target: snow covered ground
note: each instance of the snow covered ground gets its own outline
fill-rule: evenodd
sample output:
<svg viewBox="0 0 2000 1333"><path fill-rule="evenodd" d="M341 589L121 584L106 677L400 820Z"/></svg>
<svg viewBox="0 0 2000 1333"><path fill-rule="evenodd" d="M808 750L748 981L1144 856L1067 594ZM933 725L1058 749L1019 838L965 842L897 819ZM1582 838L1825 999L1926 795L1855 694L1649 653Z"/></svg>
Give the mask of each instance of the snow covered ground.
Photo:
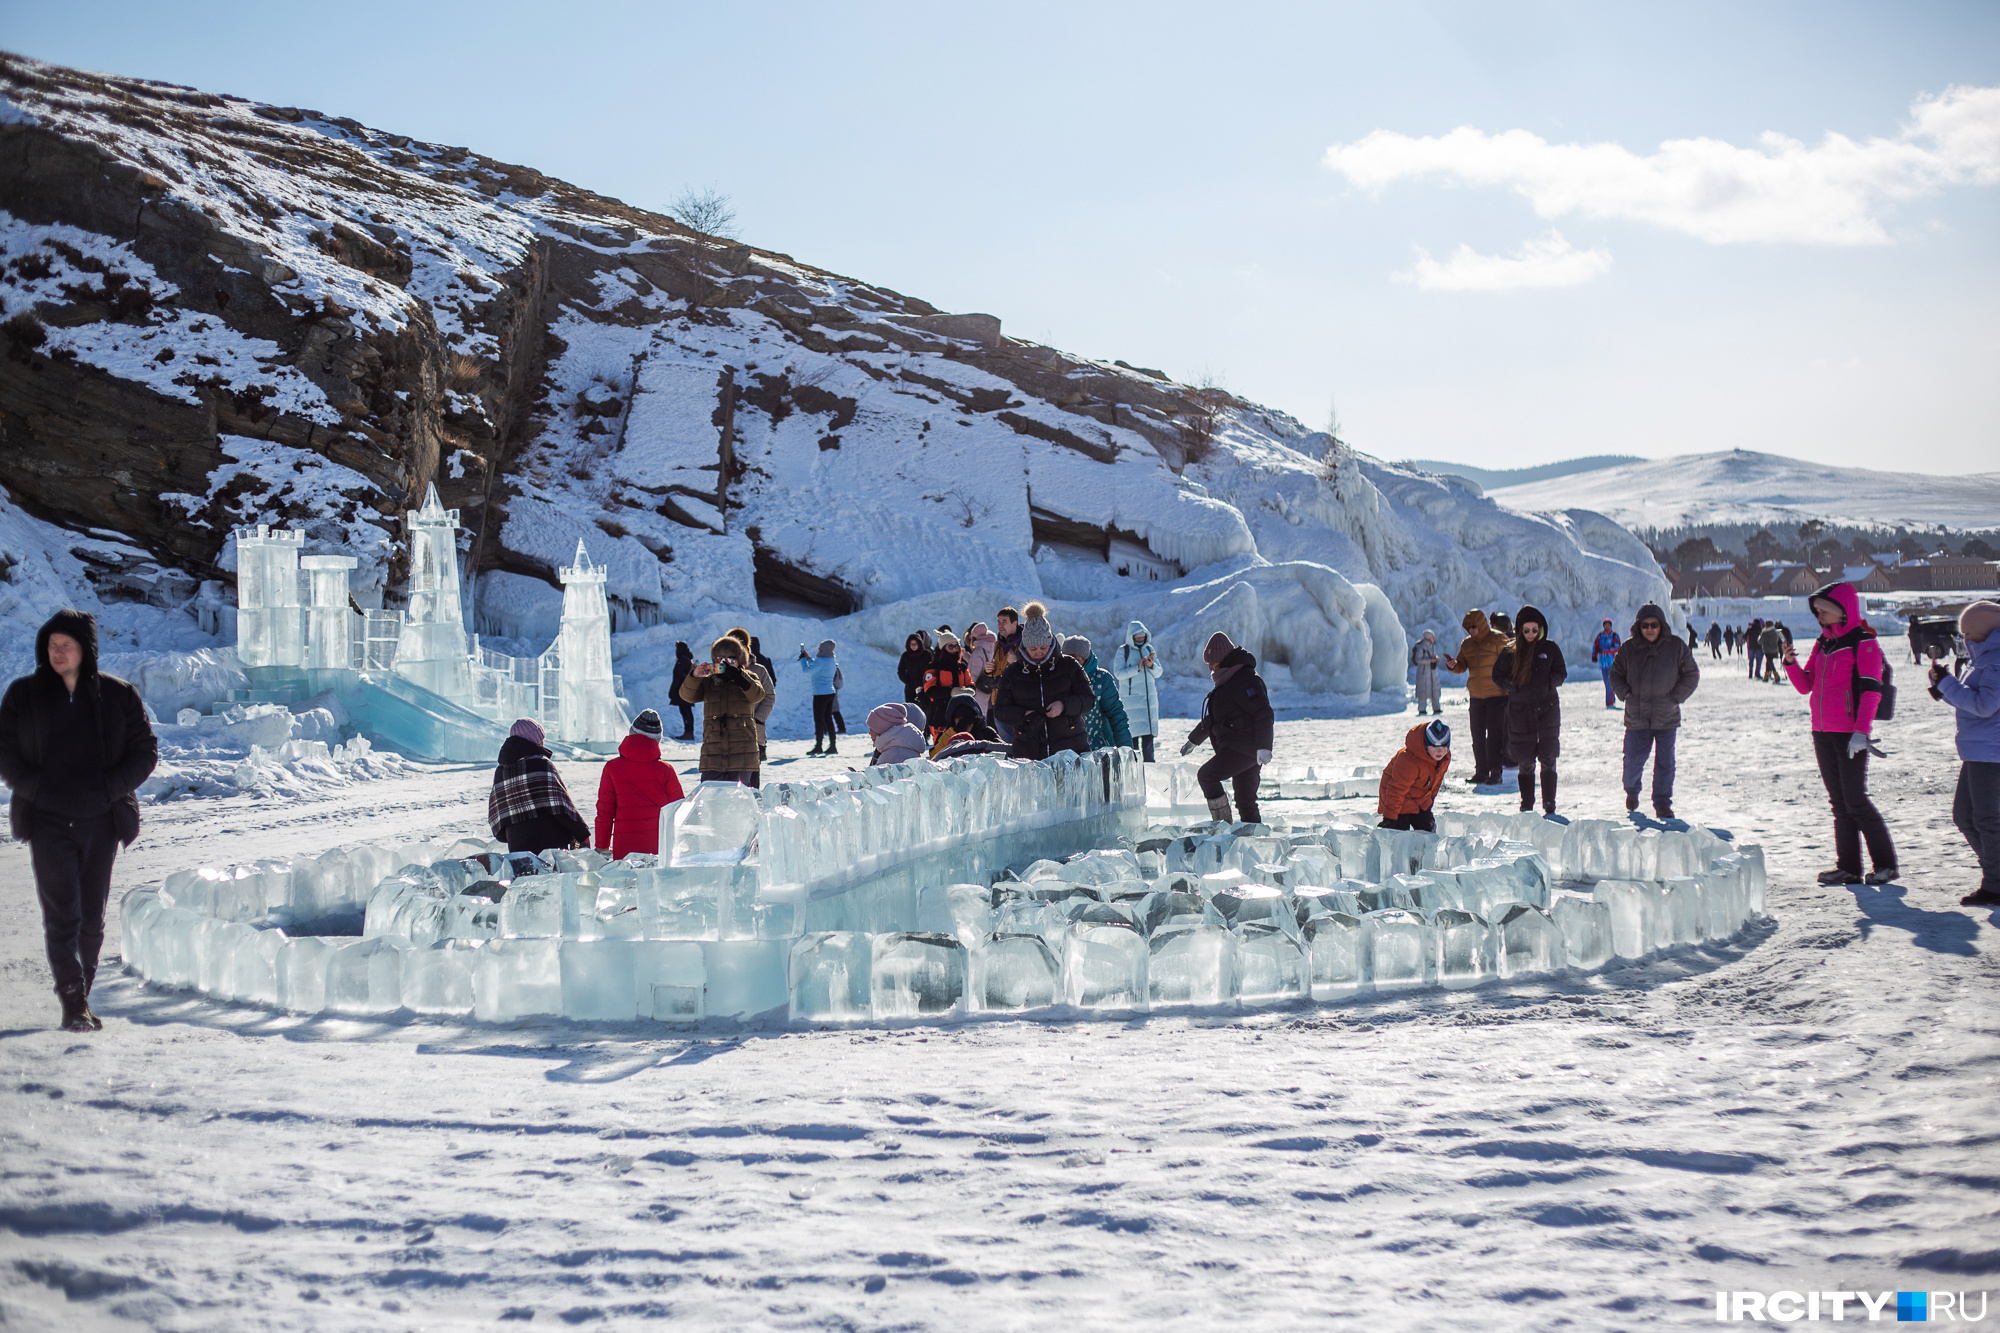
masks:
<svg viewBox="0 0 2000 1333"><path fill-rule="evenodd" d="M1713 1291L1979 1289L2000 1272L1990 1151L1996 1061L1994 917L1956 907L1976 873L1947 816L1954 771L1948 711L1908 687L1874 783L1911 874L1894 889L1819 889L1831 837L1798 695L1739 678L1741 658L1711 670L1682 731L1681 813L1766 847L1772 920L1731 944L1573 980L1328 1007L1111 1020L1000 1020L885 1031L306 1020L146 989L110 969L95 998L107 1028L85 1039L56 1032L24 847L0 848L0 1010L0 1321L11 1327L384 1328L635 1323L656 1316L716 1327L961 1328L1208 1326L1522 1329L1675 1327L1713 1322ZM120 861L118 892L182 866L372 837L479 830L488 770L475 766L386 779L323 797L181 801L150 811L142 840ZM1564 812L1616 817L1618 724L1593 678L1566 690ZM1276 762L1380 763L1413 718L1281 722ZM773 778L815 771L802 742L775 742ZM1509 809L1451 780L1445 808ZM596 785L590 764L565 767L586 811ZM1361 800L1319 804L1362 818ZM1463 691L1446 716L1463 734Z"/></svg>

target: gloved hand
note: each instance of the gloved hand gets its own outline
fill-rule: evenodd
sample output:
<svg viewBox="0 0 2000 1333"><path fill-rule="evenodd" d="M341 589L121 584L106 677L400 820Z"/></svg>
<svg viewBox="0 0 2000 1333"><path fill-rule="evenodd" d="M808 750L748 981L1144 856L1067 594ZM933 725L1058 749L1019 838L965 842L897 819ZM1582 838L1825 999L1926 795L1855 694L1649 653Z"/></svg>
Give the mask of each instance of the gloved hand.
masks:
<svg viewBox="0 0 2000 1333"><path fill-rule="evenodd" d="M1886 757L1886 752L1879 748L1872 736L1858 732L1851 734L1848 746L1848 755L1851 759L1866 750L1879 757Z"/></svg>
<svg viewBox="0 0 2000 1333"><path fill-rule="evenodd" d="M1260 766L1269 764L1272 758L1272 751L1266 749L1256 751L1256 758L1257 762Z"/></svg>
<svg viewBox="0 0 2000 1333"><path fill-rule="evenodd" d="M1183 742L1179 752L1183 756L1193 753L1196 747L1192 741Z"/></svg>

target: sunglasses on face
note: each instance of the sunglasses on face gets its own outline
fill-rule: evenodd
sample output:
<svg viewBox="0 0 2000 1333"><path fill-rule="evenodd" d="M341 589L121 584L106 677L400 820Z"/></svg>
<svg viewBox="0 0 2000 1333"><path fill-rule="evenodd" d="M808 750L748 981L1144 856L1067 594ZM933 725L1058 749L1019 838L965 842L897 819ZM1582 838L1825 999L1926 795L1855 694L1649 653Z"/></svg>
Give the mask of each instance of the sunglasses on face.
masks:
<svg viewBox="0 0 2000 1333"><path fill-rule="evenodd" d="M1639 628L1642 630L1651 630L1663 628L1661 622L1654 620L1649 620L1640 623Z"/></svg>

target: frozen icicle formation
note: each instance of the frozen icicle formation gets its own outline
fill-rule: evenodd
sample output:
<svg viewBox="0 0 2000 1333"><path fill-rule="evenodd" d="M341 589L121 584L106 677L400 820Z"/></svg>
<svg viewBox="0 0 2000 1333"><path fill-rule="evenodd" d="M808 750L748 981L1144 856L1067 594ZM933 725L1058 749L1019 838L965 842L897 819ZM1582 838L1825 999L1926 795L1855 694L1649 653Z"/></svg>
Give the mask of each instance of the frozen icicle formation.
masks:
<svg viewBox="0 0 2000 1333"><path fill-rule="evenodd" d="M1454 816L1437 836L1332 824L1311 828L1209 823L1142 827L1140 770L1095 757L1051 764L911 765L764 792L706 783L673 815L670 853L611 862L599 852L506 855L484 839L357 845L283 859L179 870L124 900L126 965L152 982L239 1003L356 1016L399 1012L496 1022L544 1014L594 1021L684 1022L784 1008L797 1021L948 1021L958 1014L1067 1006L1108 1011L1362 999L1429 987L1474 988L1731 940L1762 911L1762 853L1705 830L1637 830L1603 821L1564 826L1537 816ZM830 860L842 869L806 884L773 868Z"/></svg>

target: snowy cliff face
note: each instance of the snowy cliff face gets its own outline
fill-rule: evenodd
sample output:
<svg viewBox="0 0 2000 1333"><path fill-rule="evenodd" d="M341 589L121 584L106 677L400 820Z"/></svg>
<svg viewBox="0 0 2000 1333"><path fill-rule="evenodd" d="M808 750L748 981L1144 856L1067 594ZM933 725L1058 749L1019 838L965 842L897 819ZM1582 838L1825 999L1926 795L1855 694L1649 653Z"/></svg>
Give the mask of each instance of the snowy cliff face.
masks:
<svg viewBox="0 0 2000 1333"><path fill-rule="evenodd" d="M1199 684L1201 642L1223 627L1310 696L1401 690L1407 627L1454 632L1464 608L1537 600L1562 631L1667 591L1646 552L1605 520L1516 515L1441 481L1362 460L1279 413L1004 336L990 316L959 315L765 251L701 238L676 223L511 165L309 112L0 57L1 403L17 522L56 546L91 528L123 554L81 566L96 580L155 576L144 596L163 606L203 579L226 595L232 526L257 520L305 527L312 549L357 555L357 600L397 599L403 514L431 483L463 514L473 627L536 647L553 635L561 599L553 573L582 540L603 565L627 684L666 674L672 644L744 622L777 645L825 630L854 644L866 690L911 628L991 618L998 605L1045 597L1067 629L1115 643L1129 618L1148 621L1187 690Z"/></svg>

